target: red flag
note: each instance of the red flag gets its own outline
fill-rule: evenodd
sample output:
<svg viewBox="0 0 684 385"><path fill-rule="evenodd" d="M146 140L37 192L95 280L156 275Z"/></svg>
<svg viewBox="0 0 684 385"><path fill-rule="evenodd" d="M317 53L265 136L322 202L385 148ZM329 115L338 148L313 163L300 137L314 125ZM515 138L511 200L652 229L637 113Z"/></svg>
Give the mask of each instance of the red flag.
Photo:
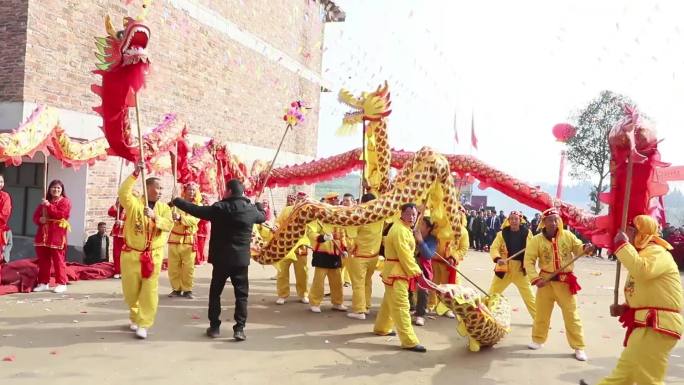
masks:
<svg viewBox="0 0 684 385"><path fill-rule="evenodd" d="M454 131L454 139L457 144L459 143L459 140L457 126L457 117L455 112L454 117L453 129Z"/></svg>
<svg viewBox="0 0 684 385"><path fill-rule="evenodd" d="M471 144L473 148L478 149L477 144L478 146L478 141L475 133L474 114L473 112L472 116L471 125Z"/></svg>

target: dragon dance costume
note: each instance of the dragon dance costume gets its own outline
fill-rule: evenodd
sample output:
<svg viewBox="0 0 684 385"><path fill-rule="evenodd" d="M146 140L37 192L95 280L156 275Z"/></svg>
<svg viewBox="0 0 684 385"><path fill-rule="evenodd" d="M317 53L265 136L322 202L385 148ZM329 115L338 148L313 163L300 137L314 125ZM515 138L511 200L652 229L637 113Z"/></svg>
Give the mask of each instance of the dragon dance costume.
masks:
<svg viewBox="0 0 684 385"><path fill-rule="evenodd" d="M176 212L177 218L170 233L168 242L169 246L168 251L168 277L173 291L172 294L178 294L191 295L185 293L192 293L194 282L194 274L197 246L197 236L199 219L182 211ZM197 193L192 202L199 205L201 201L201 196ZM189 184L185 184L184 189L191 188Z"/></svg>

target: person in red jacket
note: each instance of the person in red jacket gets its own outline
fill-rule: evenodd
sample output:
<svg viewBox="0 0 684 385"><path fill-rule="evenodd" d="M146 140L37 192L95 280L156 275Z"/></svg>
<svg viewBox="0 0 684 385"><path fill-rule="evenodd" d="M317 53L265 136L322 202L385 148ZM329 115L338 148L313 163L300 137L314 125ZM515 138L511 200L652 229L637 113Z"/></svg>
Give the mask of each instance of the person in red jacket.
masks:
<svg viewBox="0 0 684 385"><path fill-rule="evenodd" d="M125 220L125 215L123 207L121 207L118 199L117 198L115 205L111 206L108 211L108 215L113 218L115 218L114 226L112 228L111 234L113 241L113 251L114 277L116 279L121 279L121 270L120 257L122 249L124 245L123 224Z"/></svg>
<svg viewBox="0 0 684 385"><path fill-rule="evenodd" d="M197 247L195 264L200 265L204 264L207 260L207 258L205 246L208 240L211 226L210 221L205 220L201 219L198 224L198 229L196 241L197 241ZM210 205L208 195L202 193L202 204L206 206Z"/></svg>
<svg viewBox="0 0 684 385"><path fill-rule="evenodd" d="M0 272L4 257L4 249L7 244L7 240L6 235L9 230L8 223L11 215L12 209L12 204L11 197L8 193L4 191L4 176L0 173ZM3 261L6 263L7 261Z"/></svg>
<svg viewBox="0 0 684 385"><path fill-rule="evenodd" d="M54 267L57 286L52 291L56 293L62 293L66 291L67 278L66 271L66 265L67 231L71 230L68 221L72 204L65 194L63 183L59 180L54 180L50 182L46 196L33 214L33 222L38 226L34 242L39 267L38 284L32 291L36 292L49 291L49 286L51 267Z"/></svg>

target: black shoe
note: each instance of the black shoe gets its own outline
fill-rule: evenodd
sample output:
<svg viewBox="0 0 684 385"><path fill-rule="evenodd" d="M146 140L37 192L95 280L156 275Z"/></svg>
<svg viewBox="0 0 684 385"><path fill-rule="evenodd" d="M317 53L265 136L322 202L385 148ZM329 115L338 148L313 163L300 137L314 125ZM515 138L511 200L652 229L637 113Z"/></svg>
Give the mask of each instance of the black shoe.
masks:
<svg viewBox="0 0 684 385"><path fill-rule="evenodd" d="M243 330L235 330L233 336L236 341L244 341L246 340L246 336Z"/></svg>
<svg viewBox="0 0 684 385"><path fill-rule="evenodd" d="M423 353L427 352L427 350L424 346L420 345L417 345L411 348L405 348L405 350L408 350L414 352L418 352Z"/></svg>
<svg viewBox="0 0 684 385"><path fill-rule="evenodd" d="M580 380L579 385L587 385L589 384L584 381L585 380Z"/></svg>
<svg viewBox="0 0 684 385"><path fill-rule="evenodd" d="M181 291L175 290L172 291L172 292L168 294L168 297L171 298L176 297L180 297L182 295Z"/></svg>
<svg viewBox="0 0 684 385"><path fill-rule="evenodd" d="M220 336L220 329L219 327L215 327L215 328L210 327L206 329L206 335L211 338L219 338Z"/></svg>
<svg viewBox="0 0 684 385"><path fill-rule="evenodd" d="M193 299L195 298L193 294L192 295L192 291L186 291L188 292L183 292L182 296L185 298L189 299Z"/></svg>

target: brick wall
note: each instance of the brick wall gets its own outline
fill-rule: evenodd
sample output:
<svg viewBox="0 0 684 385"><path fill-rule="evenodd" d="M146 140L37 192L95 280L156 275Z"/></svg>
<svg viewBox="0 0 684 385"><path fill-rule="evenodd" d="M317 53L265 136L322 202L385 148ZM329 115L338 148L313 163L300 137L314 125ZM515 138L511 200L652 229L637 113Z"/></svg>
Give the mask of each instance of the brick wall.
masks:
<svg viewBox="0 0 684 385"><path fill-rule="evenodd" d="M283 109L293 100L301 98L314 106L305 124L286 140L283 150L313 156L316 150L318 111L320 86L303 78L213 29L206 26L164 1L153 2L147 23L153 33L148 50L153 64L147 87L140 96L143 125L152 126L167 112L176 112L182 120L188 123L191 132L224 140L272 148L277 146L283 127ZM110 13L118 28L123 15L137 16L139 1L126 9L121 1L93 0L86 3L78 0L43 1L31 0L29 4L24 99L90 114L92 107L99 104L99 98L90 92L90 84L99 82L99 77L90 74L95 62L93 36L104 36L104 16ZM317 3L302 1L250 1L250 6L241 5L247 1L216 1L200 2L237 24L245 31L261 38L315 72L320 73L322 29Z"/></svg>
<svg viewBox="0 0 684 385"><path fill-rule="evenodd" d="M24 73L24 64L26 45L26 27L28 11L28 0L1 0L0 6L0 102L17 102L23 100Z"/></svg>

